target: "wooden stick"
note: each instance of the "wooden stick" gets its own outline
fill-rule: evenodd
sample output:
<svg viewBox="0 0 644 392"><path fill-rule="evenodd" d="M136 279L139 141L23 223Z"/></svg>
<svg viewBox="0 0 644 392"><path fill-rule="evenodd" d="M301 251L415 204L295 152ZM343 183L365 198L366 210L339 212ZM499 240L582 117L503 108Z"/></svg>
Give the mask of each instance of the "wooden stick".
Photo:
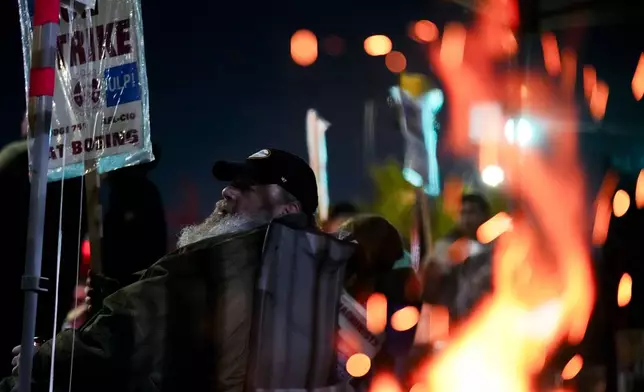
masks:
<svg viewBox="0 0 644 392"><path fill-rule="evenodd" d="M103 235L102 216L102 207L100 201L100 175L98 171L98 162L94 159L85 162L86 171L91 170L85 174L86 213L87 213L88 230L90 245L90 267L93 272L99 274L103 272L102 257L102 239Z"/></svg>

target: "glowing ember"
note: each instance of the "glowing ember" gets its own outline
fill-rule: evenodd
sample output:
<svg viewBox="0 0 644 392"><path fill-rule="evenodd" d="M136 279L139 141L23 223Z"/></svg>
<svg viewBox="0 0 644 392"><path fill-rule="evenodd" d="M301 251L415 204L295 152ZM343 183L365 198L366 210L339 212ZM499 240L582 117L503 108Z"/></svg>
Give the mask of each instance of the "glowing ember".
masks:
<svg viewBox="0 0 644 392"><path fill-rule="evenodd" d="M387 301L385 296L379 293L375 293L368 298L366 305L366 317L367 327L369 331L376 335L384 331L387 321Z"/></svg>
<svg viewBox="0 0 644 392"><path fill-rule="evenodd" d="M552 76L557 76L561 71L561 63L559 49L555 35L552 33L544 33L541 39L545 65L547 72Z"/></svg>
<svg viewBox="0 0 644 392"><path fill-rule="evenodd" d="M626 191L619 189L615 194L613 198L613 212L616 217L621 217L626 214L630 206L630 197Z"/></svg>
<svg viewBox="0 0 644 392"><path fill-rule="evenodd" d="M392 315L391 320L391 325L394 330L400 331L404 331L408 330L412 328L418 323L419 317L419 312L417 308L412 306L408 306L404 308L397 311Z"/></svg>
<svg viewBox="0 0 644 392"><path fill-rule="evenodd" d="M362 353L358 353L353 355L347 360L346 365L346 369L349 374L354 377L361 377L367 374L371 367L371 362L370 358L366 355Z"/></svg>
<svg viewBox="0 0 644 392"><path fill-rule="evenodd" d="M644 97L644 53L640 55L639 61L632 81L632 89L635 99L639 101Z"/></svg>
<svg viewBox="0 0 644 392"><path fill-rule="evenodd" d="M484 244L491 242L497 238L502 234L510 230L512 226L512 219L507 213L501 212L496 215L480 226L477 232L477 237L478 241Z"/></svg>
<svg viewBox="0 0 644 392"><path fill-rule="evenodd" d="M635 194L636 204L637 208L641 208L644 207L644 169L642 169L639 174L636 185L636 190Z"/></svg>
<svg viewBox="0 0 644 392"><path fill-rule="evenodd" d="M563 380L570 380L577 376L577 375L581 370L583 366L583 358L578 354L571 358L570 360L566 365L563 370L561 376Z"/></svg>
<svg viewBox="0 0 644 392"><path fill-rule="evenodd" d="M632 277L628 273L624 273L619 282L617 300L619 307L623 307L627 306L630 302L632 293Z"/></svg>
<svg viewBox="0 0 644 392"><path fill-rule="evenodd" d="M605 177L602 183L595 205L596 211L593 230L593 244L598 246L605 243L612 212L611 205L611 197L617 185L618 179L611 171Z"/></svg>

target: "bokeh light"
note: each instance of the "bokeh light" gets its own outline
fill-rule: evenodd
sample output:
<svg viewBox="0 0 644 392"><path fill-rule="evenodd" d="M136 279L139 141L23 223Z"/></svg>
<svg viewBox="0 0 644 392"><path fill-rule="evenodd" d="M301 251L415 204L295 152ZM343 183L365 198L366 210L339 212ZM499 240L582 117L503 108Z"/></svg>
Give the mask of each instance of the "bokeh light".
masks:
<svg viewBox="0 0 644 392"><path fill-rule="evenodd" d="M371 362L370 358L366 355L362 353L353 354L346 362L346 369L349 374L354 377L361 377L367 374L371 367Z"/></svg>
<svg viewBox="0 0 644 392"><path fill-rule="evenodd" d="M387 323L387 300L385 296L379 293L373 293L368 299L366 305L366 319L367 329L372 333L377 335L384 331Z"/></svg>
<svg viewBox="0 0 644 392"><path fill-rule="evenodd" d="M382 56L386 55L391 52L392 48L392 42L387 36L383 35L373 35L364 40L364 48L367 54L371 56Z"/></svg>
<svg viewBox="0 0 644 392"><path fill-rule="evenodd" d="M613 198L613 212L616 217L621 217L626 214L630 206L630 197L626 191L619 189L615 194Z"/></svg>
<svg viewBox="0 0 644 392"><path fill-rule="evenodd" d="M461 65L463 60L465 44L466 42L467 32L465 28L461 23L453 22L446 25L444 31L440 51L440 59L444 66L448 68L455 68Z"/></svg>
<svg viewBox="0 0 644 392"><path fill-rule="evenodd" d="M413 306L408 306L395 312L392 316L391 321L391 325L394 330L399 331L404 331L408 330L412 328L418 323L419 317L419 312L417 308Z"/></svg>
<svg viewBox="0 0 644 392"><path fill-rule="evenodd" d="M423 43L427 43L435 41L438 37L439 31L436 25L430 21L426 20L421 20L416 22L411 26L410 33L410 37L416 41Z"/></svg>
<svg viewBox="0 0 644 392"><path fill-rule="evenodd" d="M302 29L295 32L291 38L290 48L291 56L295 63L301 66L308 66L314 63L318 56L318 40L314 33L309 30Z"/></svg>
<svg viewBox="0 0 644 392"><path fill-rule="evenodd" d="M391 51L386 55L385 60L385 64L389 71L395 73L399 73L403 72L406 68L407 62L405 56L401 52L395 51Z"/></svg>
<svg viewBox="0 0 644 392"><path fill-rule="evenodd" d="M624 273L621 278L618 287L618 295L617 302L619 307L625 307L630 303L632 295L632 285L633 283L632 278L629 273Z"/></svg>

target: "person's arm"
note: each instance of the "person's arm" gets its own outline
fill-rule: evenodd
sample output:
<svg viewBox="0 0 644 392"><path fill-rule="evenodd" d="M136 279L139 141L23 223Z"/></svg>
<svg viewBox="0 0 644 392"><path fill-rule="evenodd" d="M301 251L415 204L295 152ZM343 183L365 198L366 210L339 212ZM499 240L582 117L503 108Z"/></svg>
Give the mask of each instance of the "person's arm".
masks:
<svg viewBox="0 0 644 392"><path fill-rule="evenodd" d="M59 333L55 339L55 355L52 356L53 340L49 340L39 347L34 356L32 379L34 391L45 390L49 386L51 361L54 360L54 375L53 380L55 389L67 390L70 382L70 369L72 373L71 382L75 390L99 390L125 374L128 368L136 336L140 331L135 330L132 308L128 290L120 290L110 297L103 308L84 326L77 330L70 329Z"/></svg>

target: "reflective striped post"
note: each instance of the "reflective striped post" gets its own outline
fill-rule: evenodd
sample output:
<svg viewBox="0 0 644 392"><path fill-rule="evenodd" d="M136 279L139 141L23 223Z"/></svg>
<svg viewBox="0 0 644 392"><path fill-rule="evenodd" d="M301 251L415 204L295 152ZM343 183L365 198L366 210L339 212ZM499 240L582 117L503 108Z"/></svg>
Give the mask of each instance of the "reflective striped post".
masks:
<svg viewBox="0 0 644 392"><path fill-rule="evenodd" d="M32 51L29 84L28 114L31 140L29 148L33 163L30 172L31 182L26 261L24 274L22 278L22 289L24 293L24 304L20 362L19 387L20 392L31 392L31 381L38 293L43 290L41 284L42 250L47 188L47 176L49 157L49 137L55 81L56 45L59 28L59 0L36 0L34 6Z"/></svg>

